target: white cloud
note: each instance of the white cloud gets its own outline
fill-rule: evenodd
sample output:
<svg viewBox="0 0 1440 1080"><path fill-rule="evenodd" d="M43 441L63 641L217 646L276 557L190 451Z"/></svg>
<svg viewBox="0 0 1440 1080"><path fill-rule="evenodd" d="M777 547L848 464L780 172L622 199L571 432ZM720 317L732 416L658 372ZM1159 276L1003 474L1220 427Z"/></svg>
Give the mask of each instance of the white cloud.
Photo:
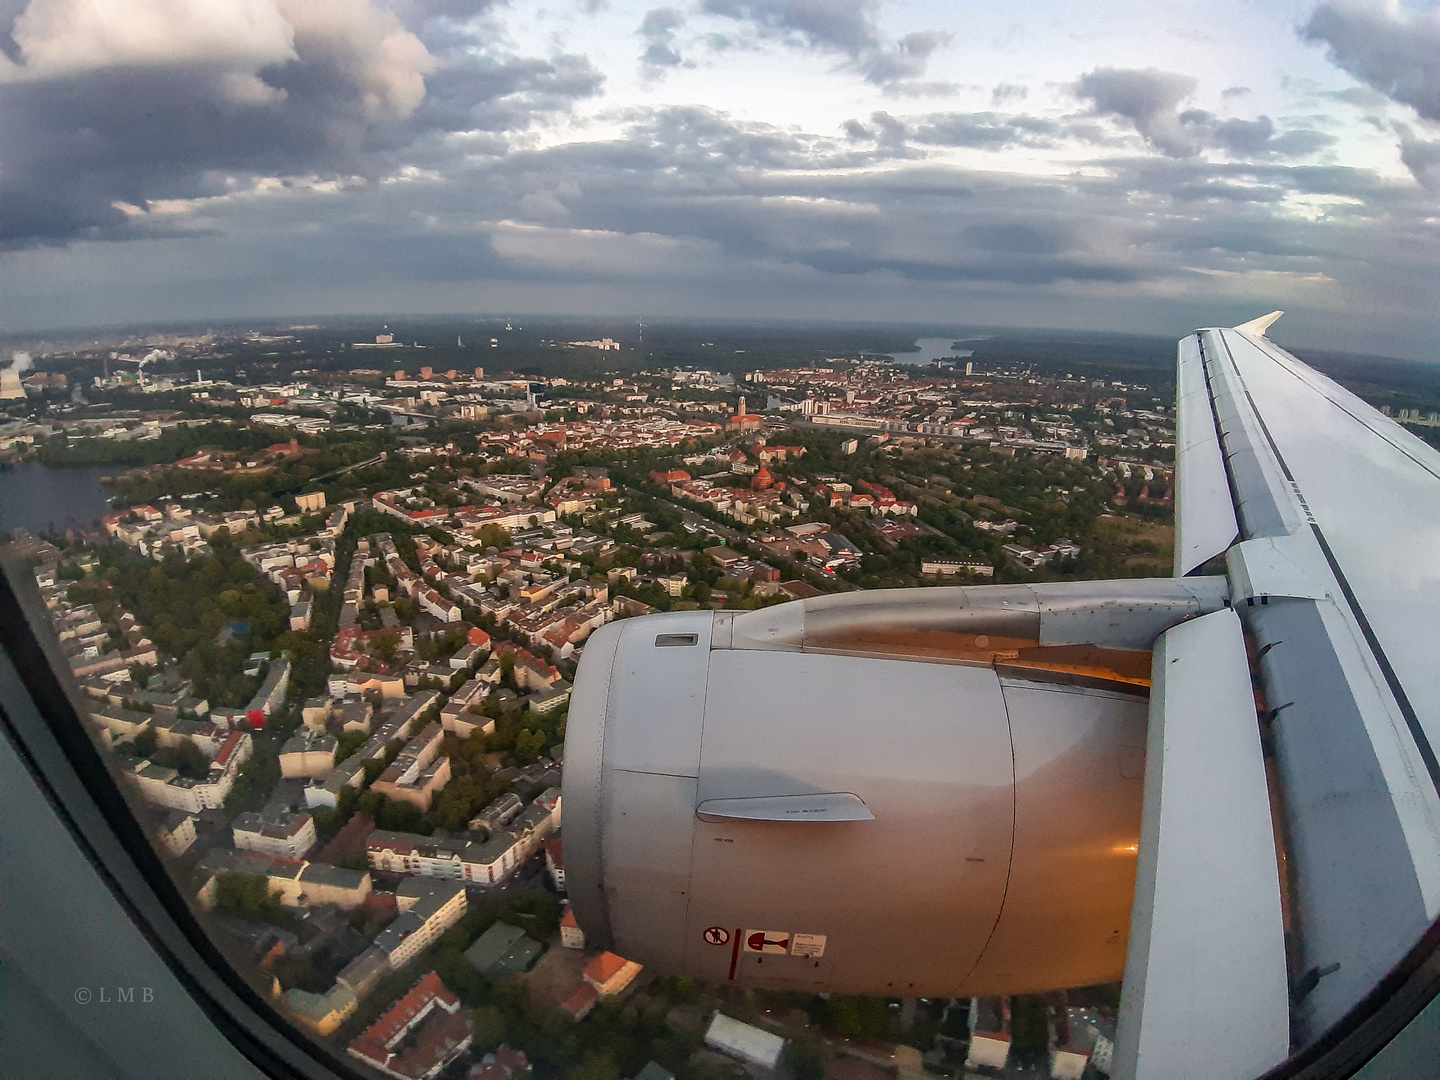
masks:
<svg viewBox="0 0 1440 1080"><path fill-rule="evenodd" d="M292 26L272 0L236 0L220 4L191 0L33 0L17 18L11 35L20 53L20 63L0 59L0 76L7 81L50 79L113 68L158 68L202 65L232 74L255 73L259 68L296 59Z"/></svg>
<svg viewBox="0 0 1440 1080"><path fill-rule="evenodd" d="M366 117L375 123L404 119L419 105L425 94L425 76L434 69L434 61L418 38L401 24L395 13L364 0L31 0L10 31L19 55L18 62L0 56L0 80L11 83L47 81L121 70L135 71L175 69L208 74L221 99L238 106L266 106L285 100L285 90L264 80L267 70L291 63L323 61L346 74L361 97Z"/></svg>

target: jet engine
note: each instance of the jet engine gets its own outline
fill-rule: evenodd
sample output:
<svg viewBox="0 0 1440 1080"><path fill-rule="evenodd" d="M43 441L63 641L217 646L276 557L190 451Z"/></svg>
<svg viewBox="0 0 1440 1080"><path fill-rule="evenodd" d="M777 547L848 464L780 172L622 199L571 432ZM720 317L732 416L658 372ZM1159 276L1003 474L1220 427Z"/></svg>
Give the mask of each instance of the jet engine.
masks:
<svg viewBox="0 0 1440 1080"><path fill-rule="evenodd" d="M825 596L747 612L690 611L608 624L589 639L576 678L565 744L564 801L568 893L587 940L669 974L805 991L943 996L1025 993L1118 980L1124 969L1141 820L1152 643L1169 627L1226 606L1223 577L890 590Z"/></svg>

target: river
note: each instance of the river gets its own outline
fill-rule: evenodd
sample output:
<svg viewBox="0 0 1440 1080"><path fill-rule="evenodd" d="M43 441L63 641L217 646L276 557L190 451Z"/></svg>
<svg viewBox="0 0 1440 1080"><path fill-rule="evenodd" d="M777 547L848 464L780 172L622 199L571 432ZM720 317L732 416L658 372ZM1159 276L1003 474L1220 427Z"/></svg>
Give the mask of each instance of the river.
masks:
<svg viewBox="0 0 1440 1080"><path fill-rule="evenodd" d="M0 472L0 530L9 531L24 529L34 533L48 532L52 527L86 526L112 512L109 496L100 484L101 477L118 475L130 467L122 464L57 467L27 461Z"/></svg>
<svg viewBox="0 0 1440 1080"><path fill-rule="evenodd" d="M895 362L912 365L926 365L937 359L957 361L973 356L973 351L964 349L952 349L952 344L957 340L954 336L943 338L920 338L915 342L920 352L912 352L889 354Z"/></svg>

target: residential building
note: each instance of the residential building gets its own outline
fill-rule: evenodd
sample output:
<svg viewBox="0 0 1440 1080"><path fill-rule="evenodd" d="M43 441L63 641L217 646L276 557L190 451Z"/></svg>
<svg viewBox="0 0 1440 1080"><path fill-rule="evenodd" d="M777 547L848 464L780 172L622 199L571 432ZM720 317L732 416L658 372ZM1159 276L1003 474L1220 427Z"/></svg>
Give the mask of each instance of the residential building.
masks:
<svg viewBox="0 0 1440 1080"><path fill-rule="evenodd" d="M333 704L332 699L325 697L312 697L306 699L303 704L301 713L302 721L308 729L318 732L324 732L331 713Z"/></svg>
<svg viewBox="0 0 1440 1080"><path fill-rule="evenodd" d="M349 988L337 982L330 990L320 995L296 987L285 991L282 1001L288 1012L304 1026L319 1035L327 1035L334 1031L346 1018L355 1012L358 1002L356 994Z"/></svg>
<svg viewBox="0 0 1440 1080"><path fill-rule="evenodd" d="M374 709L370 702L363 698L343 700L334 704L331 710L343 732L347 733L357 731L370 733Z"/></svg>
<svg viewBox="0 0 1440 1080"><path fill-rule="evenodd" d="M347 1053L397 1080L431 1080L468 1049L473 1038L473 1020L470 1013L432 970L386 1013L347 1047Z"/></svg>
<svg viewBox="0 0 1440 1080"><path fill-rule="evenodd" d="M519 928L498 920L477 939L465 953L466 959L482 974L495 976L518 973L526 970L544 948L540 943L530 938Z"/></svg>
<svg viewBox="0 0 1440 1080"><path fill-rule="evenodd" d="M1050 1008L1051 1046L1050 1076L1055 1080L1081 1080L1089 1065L1095 1072L1110 1075L1113 1056L1114 1023L1090 1009L1067 1006Z"/></svg>
<svg viewBox="0 0 1440 1080"><path fill-rule="evenodd" d="M249 721L254 728L259 729L263 728L267 719L275 713L283 703L287 691L291 665L289 660L283 658L272 662L265 679L246 709Z"/></svg>
<svg viewBox="0 0 1440 1080"><path fill-rule="evenodd" d="M296 906L317 906L325 904L332 904L344 910L352 910L362 905L371 892L372 884L369 872L334 866L326 863L306 862L298 877L299 891L295 898Z"/></svg>
<svg viewBox="0 0 1440 1080"><path fill-rule="evenodd" d="M502 1045L495 1052L484 1055L480 1062L472 1066L466 1080L514 1080L518 1076L533 1073L525 1052Z"/></svg>
<svg viewBox="0 0 1440 1080"><path fill-rule="evenodd" d="M282 776L286 778L302 777L322 779L333 771L338 741L334 735L307 732L293 737L284 743L278 755Z"/></svg>
<svg viewBox="0 0 1440 1080"><path fill-rule="evenodd" d="M91 714L91 719L96 725L109 732L114 739L130 739L150 727L154 719L154 714L112 706L107 708L94 710Z"/></svg>
<svg viewBox="0 0 1440 1080"><path fill-rule="evenodd" d="M179 856L191 847L197 839L194 816L179 810L172 810L166 817L157 831L157 838L172 855Z"/></svg>
<svg viewBox="0 0 1440 1080"><path fill-rule="evenodd" d="M378 981L391 970L389 956L382 948L373 945L349 963L336 977L337 983L348 987L358 998L362 998L370 992Z"/></svg>
<svg viewBox="0 0 1440 1080"><path fill-rule="evenodd" d="M528 697L528 707L531 712L542 715L555 711L568 704L571 696L571 686L563 680L558 684L546 690L537 692Z"/></svg>
<svg viewBox="0 0 1440 1080"><path fill-rule="evenodd" d="M484 808L469 824L470 829L482 829L493 832L508 824L520 815L525 808L524 801L515 792L506 792Z"/></svg>
<svg viewBox="0 0 1440 1080"><path fill-rule="evenodd" d="M998 1070L1004 1068L1011 1048L1010 1022L1011 1018L1008 998L973 998L970 1007L970 1023L971 1037L965 1065L967 1069L982 1066Z"/></svg>
<svg viewBox="0 0 1440 1080"><path fill-rule="evenodd" d="M555 831L562 829L562 811L563 807L562 788L555 786L547 788L533 800L532 806L541 806L551 813L550 826ZM552 782L548 778L552 776L556 778L553 783L559 784L559 767L551 762L551 767L539 775L547 782ZM539 766L546 763L549 759L542 759L527 769L527 775ZM558 756L563 753L563 745L551 749ZM561 870L563 881L563 864Z"/></svg>
<svg viewBox="0 0 1440 1080"><path fill-rule="evenodd" d="M435 793L442 789L451 777L449 757L437 757L445 733L441 724L432 721L420 733L409 740L396 759L371 786L371 790L391 798L409 802L427 812Z"/></svg>
<svg viewBox="0 0 1440 1080"><path fill-rule="evenodd" d="M563 852L563 838L559 835L553 835L545 841L544 846L547 871L557 889L563 893L565 889L565 876Z"/></svg>
<svg viewBox="0 0 1440 1080"><path fill-rule="evenodd" d="M583 930L579 925L572 909L567 906L560 924L561 944L564 948L581 951L585 949L585 936Z"/></svg>
<svg viewBox="0 0 1440 1080"><path fill-rule="evenodd" d="M363 785L364 777L363 766L370 758L365 752L366 748L347 758L322 781L314 779L305 788L306 805L311 808L325 806L334 809L338 808L339 796L346 787L358 788Z"/></svg>
<svg viewBox="0 0 1440 1080"><path fill-rule="evenodd" d="M428 837L375 829L366 840L366 850L371 867L377 870L416 875L420 877L488 884L502 883L530 857L549 832L550 811L532 808L524 812L514 828L496 828L483 841L475 838L479 830L465 835Z"/></svg>
<svg viewBox="0 0 1440 1080"><path fill-rule="evenodd" d="M462 883L409 878L395 892L400 913L392 923L376 937L375 944L386 953L392 968L399 970L464 915L466 908L466 889Z"/></svg>
<svg viewBox="0 0 1440 1080"><path fill-rule="evenodd" d="M131 775L140 788L142 796L149 801L197 815L201 810L220 808L233 785L240 767L251 755L253 747L250 735L244 732L231 732L225 739L210 766L207 777L202 780L182 776L174 769L157 765L147 760L137 762Z"/></svg>
<svg viewBox="0 0 1440 1080"><path fill-rule="evenodd" d="M979 560L962 560L926 559L921 562L921 573L926 576L949 577L960 575L970 575L982 577L994 577L994 568L990 563Z"/></svg>
<svg viewBox="0 0 1440 1080"><path fill-rule="evenodd" d="M599 999L599 994L589 983L581 983L573 993L560 1004L559 1008L575 1022L582 1020L592 1011Z"/></svg>
<svg viewBox="0 0 1440 1080"><path fill-rule="evenodd" d="M281 903L291 907L310 907L330 904L345 910L352 910L362 905L371 893L371 879L368 871L356 871L321 863L244 851L213 849L203 856L198 865L202 873L212 879L225 874L238 874L266 878L269 891L277 894Z"/></svg>
<svg viewBox="0 0 1440 1080"><path fill-rule="evenodd" d="M277 807L258 812L242 813L235 818L232 828L233 839L236 849L292 859L299 859L313 847L317 838L314 823L310 813L292 812L287 808Z"/></svg>
<svg viewBox="0 0 1440 1080"><path fill-rule="evenodd" d="M612 952L606 951L589 963L583 971L583 979L596 990L600 997L611 997L623 992L644 968L637 962L627 960Z"/></svg>

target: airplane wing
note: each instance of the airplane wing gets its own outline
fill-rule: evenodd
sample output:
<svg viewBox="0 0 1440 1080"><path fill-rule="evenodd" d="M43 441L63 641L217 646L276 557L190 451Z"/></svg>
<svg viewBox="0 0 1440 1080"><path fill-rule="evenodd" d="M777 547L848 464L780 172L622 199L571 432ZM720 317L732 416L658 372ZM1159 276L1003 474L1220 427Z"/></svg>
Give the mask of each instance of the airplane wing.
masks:
<svg viewBox="0 0 1440 1080"><path fill-rule="evenodd" d="M1172 629L1156 641L1139 871L1116 1053L1119 1076L1191 1076L1198 1047L1231 1046L1235 1072L1264 1070L1364 1010L1367 996L1388 977L1415 965L1440 908L1440 587L1440 454L1349 392L1265 339L1278 313L1239 327L1203 329L1178 343L1176 575L1191 574L1223 555L1233 608ZM1262 723L1257 740L1249 704L1253 680ZM1227 1075L1210 1056L1204 1074Z"/></svg>

